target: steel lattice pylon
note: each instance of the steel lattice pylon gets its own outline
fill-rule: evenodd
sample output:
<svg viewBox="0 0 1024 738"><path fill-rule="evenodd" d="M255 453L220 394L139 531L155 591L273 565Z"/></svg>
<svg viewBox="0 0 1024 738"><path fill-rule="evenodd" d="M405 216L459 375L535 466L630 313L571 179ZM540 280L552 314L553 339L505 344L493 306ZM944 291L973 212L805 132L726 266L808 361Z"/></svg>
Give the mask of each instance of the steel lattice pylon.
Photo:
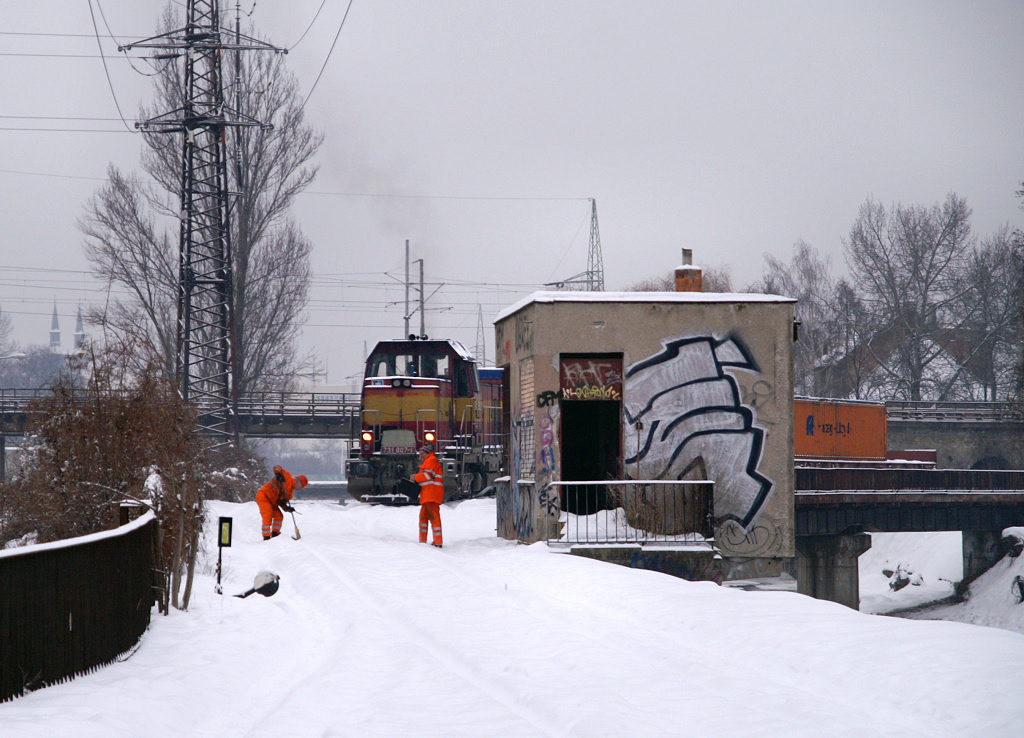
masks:
<svg viewBox="0 0 1024 738"><path fill-rule="evenodd" d="M596 207L596 199L592 199L591 225L588 254L587 273L587 289L591 291L605 291L603 261Z"/></svg>
<svg viewBox="0 0 1024 738"><path fill-rule="evenodd" d="M602 253L596 207L596 199L591 199L591 223L587 265L587 270L571 277L557 282L546 283L546 286L551 286L557 289L592 291L604 291L605 285Z"/></svg>
<svg viewBox="0 0 1024 738"><path fill-rule="evenodd" d="M225 106L221 60L224 50L280 50L235 31L233 38L220 27L218 0L187 0L186 27L121 47L122 52L137 47L184 51L184 83L182 107L135 125L142 131L182 134L181 207L177 344L177 379L182 397L200 407L203 428L222 438L236 437L237 371L234 347L233 276L228 193L226 129L231 126L257 126L262 124Z"/></svg>

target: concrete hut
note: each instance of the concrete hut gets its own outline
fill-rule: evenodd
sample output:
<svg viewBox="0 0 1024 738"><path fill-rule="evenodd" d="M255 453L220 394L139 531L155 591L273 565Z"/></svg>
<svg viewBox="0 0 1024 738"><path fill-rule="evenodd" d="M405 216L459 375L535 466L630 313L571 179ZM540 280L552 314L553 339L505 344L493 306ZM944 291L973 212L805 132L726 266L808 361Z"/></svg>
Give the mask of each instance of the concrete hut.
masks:
<svg viewBox="0 0 1024 738"><path fill-rule="evenodd" d="M626 545L573 547L572 552L669 572L691 579L729 579L777 575L788 569L794 556L793 387L794 299L774 295L702 293L693 266L677 269L677 292L537 292L502 311L495 321L497 365L504 369L508 476L498 483L498 535L525 542L564 540L566 501L559 483L577 480L656 480L707 479L713 482L713 523L697 561L690 547Z"/></svg>

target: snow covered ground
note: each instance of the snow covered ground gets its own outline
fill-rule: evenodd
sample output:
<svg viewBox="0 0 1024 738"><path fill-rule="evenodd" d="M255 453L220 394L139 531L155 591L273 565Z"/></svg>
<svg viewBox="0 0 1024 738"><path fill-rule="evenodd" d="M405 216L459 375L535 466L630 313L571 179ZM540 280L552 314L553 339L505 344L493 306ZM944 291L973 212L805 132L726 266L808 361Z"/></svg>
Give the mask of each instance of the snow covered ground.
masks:
<svg viewBox="0 0 1024 738"><path fill-rule="evenodd" d="M955 622L910 620L866 614L785 591L751 591L693 582L552 552L545 545L521 546L496 538L494 500L475 500L442 506L446 545L442 551L416 543L418 509L299 501L301 541L286 535L263 543L256 504L211 503L206 555L190 612L156 616L138 651L122 662L0 706L0 735L7 736L435 736L877 736L1017 736L1024 724L1024 701L1017 676L1024 664L1024 635L1010 630ZM281 589L272 597L237 598L215 594L215 528L221 514L234 518L234 546L224 550L224 595L245 591L262 568L281 574ZM905 555L878 539L862 576L888 581L874 570L886 555ZM869 603L884 595L880 587L864 586ZM929 563L908 561L930 582Z"/></svg>

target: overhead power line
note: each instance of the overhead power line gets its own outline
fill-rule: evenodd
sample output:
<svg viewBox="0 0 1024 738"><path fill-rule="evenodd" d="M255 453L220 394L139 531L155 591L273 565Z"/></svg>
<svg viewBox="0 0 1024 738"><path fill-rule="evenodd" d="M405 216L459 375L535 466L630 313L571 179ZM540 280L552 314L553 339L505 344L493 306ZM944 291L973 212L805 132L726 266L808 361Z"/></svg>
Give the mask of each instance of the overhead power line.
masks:
<svg viewBox="0 0 1024 738"><path fill-rule="evenodd" d="M92 0L89 0L89 4L90 14L96 38L97 45L99 49L107 82L116 108L121 119L126 129L134 133L134 131L125 118L118 101L108 69L100 40L100 37L93 7Z"/></svg>
<svg viewBox="0 0 1024 738"><path fill-rule="evenodd" d="M54 116L32 115L0 115L0 119L38 120L73 120L94 121L113 122L118 120L118 118L104 117L71 116Z"/></svg>
<svg viewBox="0 0 1024 738"><path fill-rule="evenodd" d="M298 40L289 46L289 50L293 50L305 37L312 28L326 3L326 0L322 0L319 7L313 17L309 24Z"/></svg>
<svg viewBox="0 0 1024 738"><path fill-rule="evenodd" d="M103 53L92 54L59 53L49 52L0 52L0 56L7 57L25 57L48 58L82 58L123 59L136 59L149 61L149 57L141 56L113 55L108 55Z"/></svg>
<svg viewBox="0 0 1024 738"><path fill-rule="evenodd" d="M299 108L304 109L306 104L316 88L329 61L344 25L352 5L353 0L349 0L348 4L331 46L322 66L313 84Z"/></svg>
<svg viewBox="0 0 1024 738"><path fill-rule="evenodd" d="M58 37L81 38L93 38L95 34L79 33L45 32L6 31L0 31L0 36L17 36L40 37ZM115 37L111 36L103 36L103 38L109 38L113 39Z"/></svg>
<svg viewBox="0 0 1024 738"><path fill-rule="evenodd" d="M440 195L421 193L369 193L334 191L307 190L298 194L347 197L397 199L463 200L498 201L591 201L590 197L568 196L503 196L499 195L489 196L457 195L452 194Z"/></svg>
<svg viewBox="0 0 1024 738"><path fill-rule="evenodd" d="M99 133L135 134L136 131L129 128L128 130L112 129L97 129L79 128L57 127L0 127L0 131L53 132L76 132Z"/></svg>

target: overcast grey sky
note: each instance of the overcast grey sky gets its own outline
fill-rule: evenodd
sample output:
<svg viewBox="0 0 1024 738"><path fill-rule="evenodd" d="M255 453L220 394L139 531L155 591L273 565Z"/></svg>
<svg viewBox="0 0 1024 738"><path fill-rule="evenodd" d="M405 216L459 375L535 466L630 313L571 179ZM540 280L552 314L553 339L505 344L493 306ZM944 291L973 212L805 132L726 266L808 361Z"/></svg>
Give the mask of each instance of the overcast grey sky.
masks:
<svg viewBox="0 0 1024 738"><path fill-rule="evenodd" d="M493 357L493 314L538 286L585 270L591 197L597 200L607 288L616 289L671 271L686 246L700 265L729 268L738 288L759 278L765 252L788 261L794 241L802 239L833 259L833 272L843 272L842 243L864 199L931 205L953 190L968 199L977 236L1024 222L1015 192L1024 176L1024 2L785 2L589 1L355 0L327 66L307 105L308 120L325 132L318 179L297 205L294 216L314 245L310 319L301 343L326 359L331 384L358 371L365 343L401 335L405 238L425 264L427 283L446 283L428 304L427 333L475 343L480 310ZM0 301L22 343L45 343L54 299L69 343L77 304L102 301L105 293L89 278L76 222L109 162L132 169L142 142L121 124L98 53L88 0L0 1L0 94L4 102L0 126ZM348 1L327 0L307 36L298 41L321 5L320 0L238 0L261 34L292 50L287 59L304 92L314 85ZM151 35L164 3L157 0L92 0L101 33L106 33L99 9L121 41ZM130 123L150 95L149 80L115 57L107 60L116 97ZM108 132L13 130L20 128L101 129ZM104 51L116 57L115 42L103 38Z"/></svg>

